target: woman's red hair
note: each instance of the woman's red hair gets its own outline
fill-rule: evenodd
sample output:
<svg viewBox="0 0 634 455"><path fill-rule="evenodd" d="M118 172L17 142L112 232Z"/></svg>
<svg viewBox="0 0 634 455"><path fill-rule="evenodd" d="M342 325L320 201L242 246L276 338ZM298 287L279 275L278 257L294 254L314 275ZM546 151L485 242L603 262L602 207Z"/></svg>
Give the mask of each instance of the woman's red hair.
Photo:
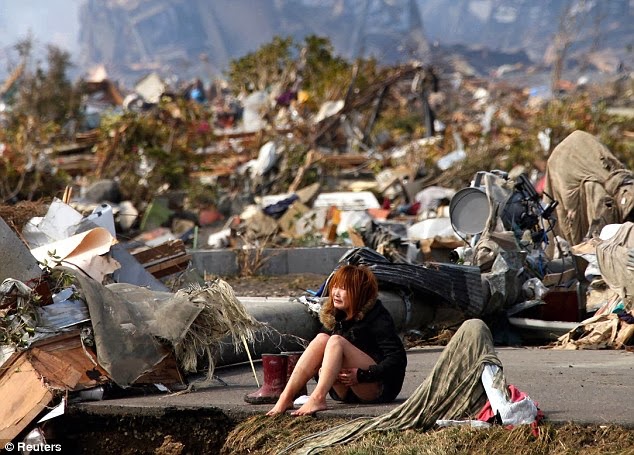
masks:
<svg viewBox="0 0 634 455"><path fill-rule="evenodd" d="M378 282L373 272L367 266L351 265L345 265L335 271L329 281L328 286L328 299L325 305L325 310L334 314L334 305L332 301L332 290L334 286L346 290L351 302L351 308L353 317L357 317L362 307L366 304L375 301L378 295Z"/></svg>

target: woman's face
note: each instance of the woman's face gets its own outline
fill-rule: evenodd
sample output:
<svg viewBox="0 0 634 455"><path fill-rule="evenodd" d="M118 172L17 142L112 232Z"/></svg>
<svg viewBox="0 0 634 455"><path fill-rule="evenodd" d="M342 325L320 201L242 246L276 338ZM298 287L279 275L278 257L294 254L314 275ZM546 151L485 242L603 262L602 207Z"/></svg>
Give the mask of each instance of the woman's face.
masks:
<svg viewBox="0 0 634 455"><path fill-rule="evenodd" d="M349 295L345 289L333 285L332 292L332 296L333 306L337 309L343 311L349 315L352 308Z"/></svg>

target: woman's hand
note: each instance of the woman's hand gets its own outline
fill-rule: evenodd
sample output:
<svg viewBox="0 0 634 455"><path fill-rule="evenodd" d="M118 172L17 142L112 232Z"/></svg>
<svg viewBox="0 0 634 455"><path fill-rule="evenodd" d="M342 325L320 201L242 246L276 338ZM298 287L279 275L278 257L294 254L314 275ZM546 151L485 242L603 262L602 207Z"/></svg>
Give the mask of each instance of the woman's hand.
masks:
<svg viewBox="0 0 634 455"><path fill-rule="evenodd" d="M352 368L348 369L341 369L337 377L338 382L345 386L350 387L355 385L359 383L357 377L357 368Z"/></svg>

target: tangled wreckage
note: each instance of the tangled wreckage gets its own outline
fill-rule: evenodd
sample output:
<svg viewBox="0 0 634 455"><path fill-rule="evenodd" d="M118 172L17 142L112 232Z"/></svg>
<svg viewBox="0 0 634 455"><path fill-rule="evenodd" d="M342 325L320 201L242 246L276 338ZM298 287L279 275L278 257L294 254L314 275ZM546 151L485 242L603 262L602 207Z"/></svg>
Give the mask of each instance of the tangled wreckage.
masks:
<svg viewBox="0 0 634 455"><path fill-rule="evenodd" d="M592 134L574 130L551 151L543 178L516 167L509 172L467 167L465 148L474 149L477 162L491 152L479 138L489 134L501 142L495 153L506 154L527 132L519 128L532 113L519 107L525 95L503 86L500 91L508 106L495 106L483 85L466 79L455 84L467 88L469 111L454 111L448 128L431 115L448 104L431 73L416 65L402 68L360 91L350 90L345 100L328 101L310 118L302 91L279 93L275 119L262 115L268 95L252 92L239 107L227 98L214 103L215 123L206 122L172 99L160 102L165 86L155 74L140 81L135 94L124 99L107 77L87 80L102 104L111 98L131 112L149 113L139 122L115 124L103 140L95 130L75 135L75 141L24 161L46 163L77 178L90 170L97 181L74 196L71 188L29 219L18 209L0 219L0 245L4 259L0 269L0 440L22 439L74 401L108 398L108 392L149 388L163 392L182 392L214 383L214 367L256 359L264 353L300 350L319 328L317 316L325 287L280 300L237 297L222 276L311 271L328 275L344 263L368 265L378 278L382 300L406 340L424 341L473 317L487 321L498 344L549 343L556 349L630 349L634 332L634 175ZM425 115L426 137L403 143L390 138L370 137L379 112L394 86L391 103L405 106L412 98ZM162 190L180 174L161 175L160 158L190 165L181 174L214 184L221 196L191 217L182 210L183 192ZM275 267L285 248L266 248L274 238L278 246L320 245L302 250L294 260ZM469 185L457 191L454 187L462 164L473 174ZM430 161L447 175L428 175L415 163ZM271 171L282 169L293 178L288 186ZM540 130L539 142L560 137ZM389 162L380 173L369 172L370 166ZM366 122L359 120L362 106L371 111ZM308 174L318 174L318 183L304 184ZM214 136L211 145L192 140ZM138 226L142 233L132 237L132 226ZM340 171L336 179L323 169Z"/></svg>
<svg viewBox="0 0 634 455"><path fill-rule="evenodd" d="M555 148L549 160L543 186L538 190L524 173L513 176L497 170L477 172L470 186L456 192L438 187L423 188L414 199L436 216L408 225L380 218L381 210L365 193L324 193L314 197L313 209L302 191L279 198L261 209L262 220L266 213L295 214L285 220L287 231L304 228L302 214L312 213L311 219L322 217L322 231L346 229L353 244L333 268L345 263L365 264L377 274L383 299L403 334L420 335L433 326L454 326L473 316L489 322L500 343L512 343L512 336L520 334L524 342L551 342L555 349L595 349L628 347L634 334L634 176L593 135L577 130ZM203 280L204 270L191 270L191 256L178 241L159 237L140 248L138 242L119 242L111 206L103 202L90 215L82 215L67 202L55 199L44 216L31 219L19 235L3 220L0 224L3 258L0 292L1 329L0 410L0 438L12 440L47 418L41 416L54 405L53 415L62 411L68 400L83 400L103 393L103 385L110 384L123 388L145 384L171 391L212 383L215 365L237 362L269 352L298 349L317 332L316 317L324 288L278 304L270 302L242 303L223 279ZM177 273L181 279L180 289L173 293L164 280ZM207 378L198 382L188 380L188 375L206 370ZM263 228L255 215L250 222L251 234ZM431 251L442 252L445 261L433 260Z"/></svg>

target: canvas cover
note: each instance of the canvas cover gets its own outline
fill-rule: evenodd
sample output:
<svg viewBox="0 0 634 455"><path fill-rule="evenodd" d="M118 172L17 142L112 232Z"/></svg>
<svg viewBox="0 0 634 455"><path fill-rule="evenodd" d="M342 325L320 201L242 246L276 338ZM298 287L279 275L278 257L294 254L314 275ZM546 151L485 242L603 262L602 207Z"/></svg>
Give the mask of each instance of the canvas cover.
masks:
<svg viewBox="0 0 634 455"><path fill-rule="evenodd" d="M108 373L115 383L122 387L129 386L144 373L150 371L167 355L167 351L161 347L160 338L176 344L181 340L191 324L202 310L202 306L183 295L154 291L124 283L117 283L105 286L71 269L63 268L67 272L73 274L77 281L89 309L99 363Z"/></svg>
<svg viewBox="0 0 634 455"><path fill-rule="evenodd" d="M597 259L602 276L608 286L617 293L623 300L624 307L626 311L634 310L634 270L631 268L629 255L631 251L634 251L634 223L628 222L622 225L613 237L608 240L602 242L596 246L596 251Z"/></svg>
<svg viewBox="0 0 634 455"><path fill-rule="evenodd" d="M622 223L634 211L634 174L629 170L593 135L579 130L570 134L553 150L547 164L545 192L560 203L556 209L557 221L555 232L573 245L580 243L585 239L598 234L603 226L614 223Z"/></svg>

